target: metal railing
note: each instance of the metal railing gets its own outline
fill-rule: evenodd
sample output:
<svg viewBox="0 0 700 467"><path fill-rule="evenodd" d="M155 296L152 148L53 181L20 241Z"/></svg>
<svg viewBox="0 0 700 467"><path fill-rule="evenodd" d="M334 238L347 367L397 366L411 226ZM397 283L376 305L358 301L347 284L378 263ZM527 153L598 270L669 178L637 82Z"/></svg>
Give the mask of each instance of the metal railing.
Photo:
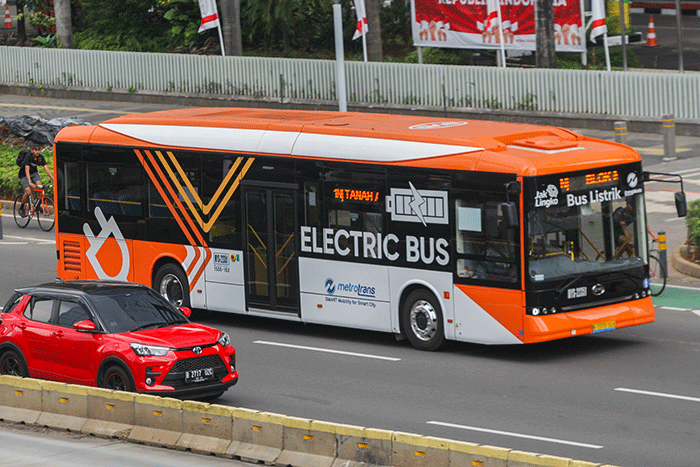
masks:
<svg viewBox="0 0 700 467"><path fill-rule="evenodd" d="M348 101L384 105L433 106L448 108L499 109L626 116L632 118L657 118L672 113L676 119L700 119L700 73L622 72L535 69L361 62L346 62ZM208 94L254 98L336 101L335 61L329 60L206 56L192 55L32 48L0 46L0 82L36 86L83 87L110 90Z"/></svg>

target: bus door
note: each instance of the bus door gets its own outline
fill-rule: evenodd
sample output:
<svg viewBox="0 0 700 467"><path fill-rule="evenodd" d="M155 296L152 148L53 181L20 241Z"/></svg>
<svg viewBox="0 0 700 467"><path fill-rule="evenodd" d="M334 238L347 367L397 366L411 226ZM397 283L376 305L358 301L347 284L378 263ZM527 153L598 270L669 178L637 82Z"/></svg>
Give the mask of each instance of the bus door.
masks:
<svg viewBox="0 0 700 467"><path fill-rule="evenodd" d="M245 187L243 192L244 202L244 210L246 293L248 309L261 309L279 312L299 313L299 300L296 211L296 190L284 186L278 187Z"/></svg>

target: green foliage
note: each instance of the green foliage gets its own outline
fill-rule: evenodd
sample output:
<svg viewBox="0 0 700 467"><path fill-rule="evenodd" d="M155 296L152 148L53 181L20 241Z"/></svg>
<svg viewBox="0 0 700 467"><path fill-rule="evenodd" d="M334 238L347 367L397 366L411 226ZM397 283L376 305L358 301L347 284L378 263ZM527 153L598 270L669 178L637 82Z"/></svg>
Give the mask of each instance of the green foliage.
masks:
<svg viewBox="0 0 700 467"><path fill-rule="evenodd" d="M25 19L30 25L36 29L49 29L56 26L56 22L55 17L49 16L43 12L39 11L38 12L30 13L29 14L21 13L16 16L17 20Z"/></svg>
<svg viewBox="0 0 700 467"><path fill-rule="evenodd" d="M46 36L39 36L33 39L38 43L39 43L41 48L58 48L60 45L58 38L55 34L50 34Z"/></svg>
<svg viewBox="0 0 700 467"><path fill-rule="evenodd" d="M0 145L0 198L7 199L14 199L14 197L22 192L22 188L20 180L18 176L19 168L14 161L22 148L10 146ZM46 159L49 170L53 171L53 157L50 148L41 152ZM42 180L46 180L46 176L42 168L40 173Z"/></svg>
<svg viewBox="0 0 700 467"><path fill-rule="evenodd" d="M688 203L688 209L686 219L686 224L688 228L688 242L694 245L700 246L700 200L696 200Z"/></svg>
<svg viewBox="0 0 700 467"><path fill-rule="evenodd" d="M557 53L557 68L562 69L583 69L581 62L581 58L579 53ZM602 47L587 51L587 55L588 69L605 69L606 65L605 58L605 51ZM613 47L609 49L611 69L623 70L623 56L621 47ZM627 64L628 68L641 68L642 65L631 47L627 47Z"/></svg>
<svg viewBox="0 0 700 467"><path fill-rule="evenodd" d="M164 3L145 0L81 0L81 9L75 20L74 41L77 48L97 50L113 50L151 52L164 52L179 44L171 44L171 38L166 35L170 25L163 17L165 10Z"/></svg>
<svg viewBox="0 0 700 467"><path fill-rule="evenodd" d="M410 2L396 1L392 1L390 5L380 8L380 18L383 44L390 46L394 44L403 45L413 45L411 26L411 13Z"/></svg>
<svg viewBox="0 0 700 467"><path fill-rule="evenodd" d="M333 0L241 0L241 25L244 49L262 51L262 56L271 51L282 51L285 57L311 50L318 51L324 54L334 50ZM349 2L343 2L343 29L346 34L346 38L351 37L355 27L354 12L349 7ZM351 51L359 46L361 51L361 44L351 44L352 41L345 40L346 50Z"/></svg>
<svg viewBox="0 0 700 467"><path fill-rule="evenodd" d="M474 64L475 53L471 50L444 48L422 48L423 64L465 65ZM414 49L405 55L404 59L399 61L410 63L418 63L418 51ZM487 55L487 52L481 52L478 56Z"/></svg>
<svg viewBox="0 0 700 467"><path fill-rule="evenodd" d="M210 35L209 33L198 33L201 20L200 11L196 0L171 0L163 2L166 11L162 17L170 23L170 27L166 33L168 39L171 44L176 44L187 47L196 47L201 46Z"/></svg>

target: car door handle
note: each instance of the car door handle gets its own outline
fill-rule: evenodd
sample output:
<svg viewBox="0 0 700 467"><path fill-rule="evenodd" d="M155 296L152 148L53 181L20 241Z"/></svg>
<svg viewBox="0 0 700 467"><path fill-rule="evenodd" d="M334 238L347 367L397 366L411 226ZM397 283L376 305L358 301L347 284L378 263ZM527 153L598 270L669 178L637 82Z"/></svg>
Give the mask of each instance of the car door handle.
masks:
<svg viewBox="0 0 700 467"><path fill-rule="evenodd" d="M57 332L53 332L53 336L58 337L63 337L63 335L64 335L62 331L55 331Z"/></svg>
<svg viewBox="0 0 700 467"><path fill-rule="evenodd" d="M27 326L25 325L27 324L21 323L16 325L18 326L17 327L23 330L25 330Z"/></svg>

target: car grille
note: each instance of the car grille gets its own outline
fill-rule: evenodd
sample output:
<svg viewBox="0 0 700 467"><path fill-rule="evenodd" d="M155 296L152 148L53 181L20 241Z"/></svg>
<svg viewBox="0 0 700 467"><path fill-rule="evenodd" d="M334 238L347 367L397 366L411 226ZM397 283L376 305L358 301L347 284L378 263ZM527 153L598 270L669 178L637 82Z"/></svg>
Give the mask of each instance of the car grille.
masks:
<svg viewBox="0 0 700 467"><path fill-rule="evenodd" d="M219 383L225 376L229 374L229 371L221 357L218 355L209 355L178 360L162 381L162 384L170 386L176 389L190 388L194 388L198 386L205 386L214 383ZM213 368L215 377L214 379L207 382L186 384L184 378L185 371L203 369L206 368Z"/></svg>
<svg viewBox="0 0 700 467"><path fill-rule="evenodd" d="M216 368L220 366L225 366L223 361L219 355L208 355L210 356L205 356L183 359L176 362L170 372L175 372L182 373L186 371L194 370L211 367Z"/></svg>

